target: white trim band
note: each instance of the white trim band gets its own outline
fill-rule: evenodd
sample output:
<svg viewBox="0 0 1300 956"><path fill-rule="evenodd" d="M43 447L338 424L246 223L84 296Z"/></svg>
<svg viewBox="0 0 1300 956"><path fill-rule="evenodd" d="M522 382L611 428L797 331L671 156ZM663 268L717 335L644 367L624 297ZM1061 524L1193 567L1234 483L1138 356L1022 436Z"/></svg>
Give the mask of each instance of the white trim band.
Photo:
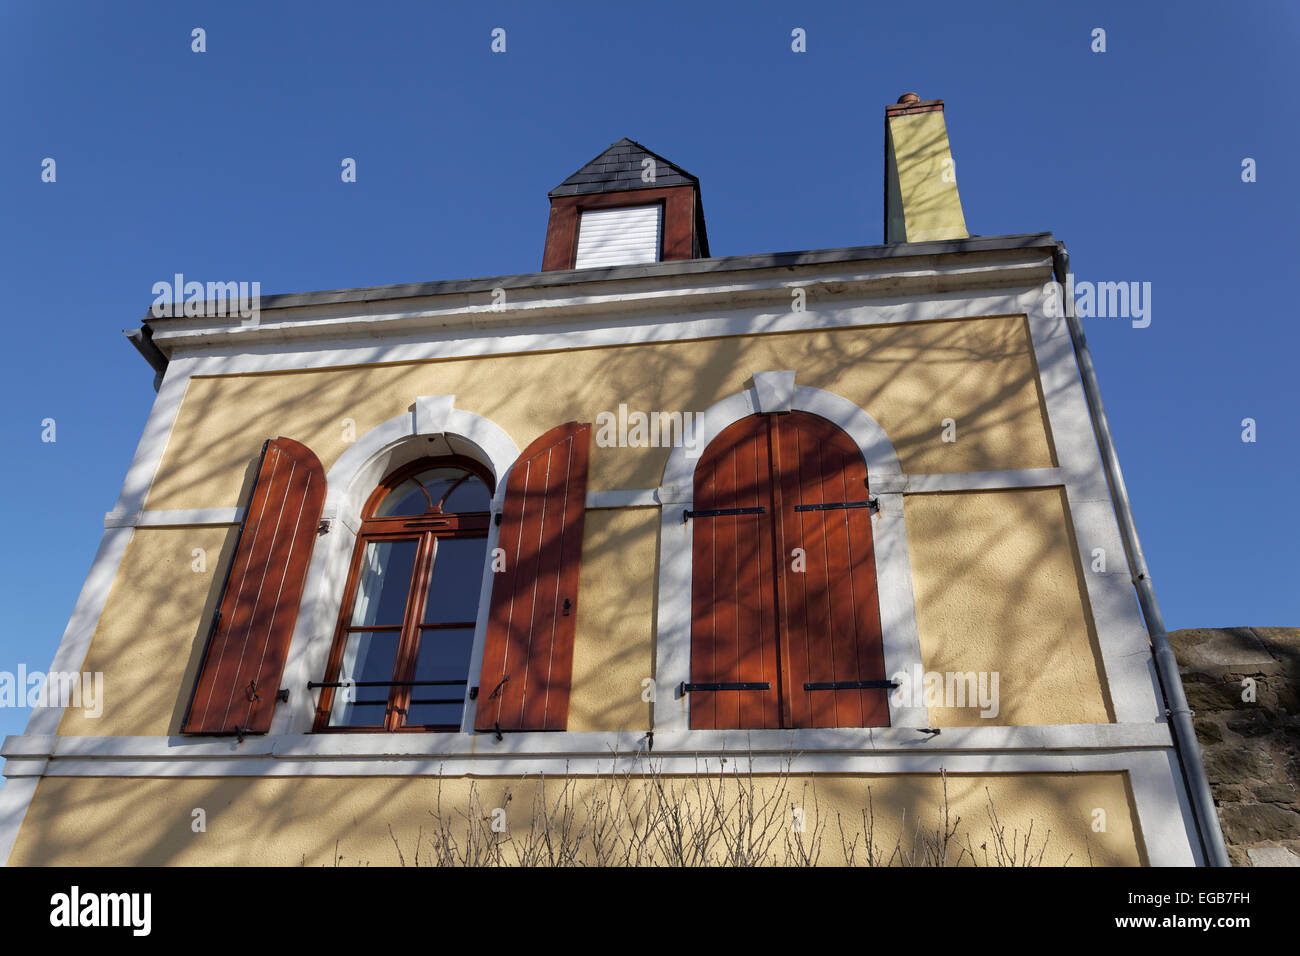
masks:
<svg viewBox="0 0 1300 956"><path fill-rule="evenodd" d="M123 737L26 735L6 737L0 754L16 765L25 760L51 760L60 765L69 760L242 760L266 758L322 759L466 759L486 765L505 758L599 758L647 751L647 733L634 732L509 732L498 742L493 734L436 733L420 734L340 733L266 735L243 739L178 736ZM1046 751L1099 751L1171 748L1173 743L1167 724L1083 724L1067 725L946 727L938 735L909 727L655 732L652 751L654 756L731 756L751 754L818 755L835 758L867 753L901 755L968 752L1030 755ZM5 765L6 776L25 776Z"/></svg>

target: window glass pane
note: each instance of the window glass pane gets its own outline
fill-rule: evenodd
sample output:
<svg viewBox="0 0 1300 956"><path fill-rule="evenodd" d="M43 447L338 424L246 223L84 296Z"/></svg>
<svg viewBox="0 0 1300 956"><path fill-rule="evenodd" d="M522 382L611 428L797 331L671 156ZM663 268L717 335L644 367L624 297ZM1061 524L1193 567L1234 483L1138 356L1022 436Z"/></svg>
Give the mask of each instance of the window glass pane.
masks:
<svg viewBox="0 0 1300 956"><path fill-rule="evenodd" d="M347 634L337 681L391 681L393 677L400 631L362 632ZM336 687L330 718L330 726L382 726L390 688L386 686L374 687Z"/></svg>
<svg viewBox="0 0 1300 956"><path fill-rule="evenodd" d="M378 517L383 517L403 515L422 515L430 508L430 502L419 484L415 480L407 479L394 488L382 501L374 513Z"/></svg>
<svg viewBox="0 0 1300 956"><path fill-rule="evenodd" d="M464 469L444 467L426 470L416 475L414 479L421 483L427 492L434 506L446 495L449 489L467 475Z"/></svg>
<svg viewBox="0 0 1300 956"><path fill-rule="evenodd" d="M424 612L424 623L451 623L472 622L476 621L486 548L486 538L438 538Z"/></svg>
<svg viewBox="0 0 1300 956"><path fill-rule="evenodd" d="M416 540L368 541L363 555L351 620L351 626L400 625L403 620L418 544Z"/></svg>
<svg viewBox="0 0 1300 956"><path fill-rule="evenodd" d="M463 703L473 637L473 627L452 629L422 629L414 680L452 680L460 683L450 685L412 686L406 724L441 724L459 726L462 718ZM452 700L452 703L418 703L432 700Z"/></svg>
<svg viewBox="0 0 1300 956"><path fill-rule="evenodd" d="M443 504L442 510L447 513L460 513L485 512L490 509L490 496L486 485L476 476L472 475L454 489Z"/></svg>

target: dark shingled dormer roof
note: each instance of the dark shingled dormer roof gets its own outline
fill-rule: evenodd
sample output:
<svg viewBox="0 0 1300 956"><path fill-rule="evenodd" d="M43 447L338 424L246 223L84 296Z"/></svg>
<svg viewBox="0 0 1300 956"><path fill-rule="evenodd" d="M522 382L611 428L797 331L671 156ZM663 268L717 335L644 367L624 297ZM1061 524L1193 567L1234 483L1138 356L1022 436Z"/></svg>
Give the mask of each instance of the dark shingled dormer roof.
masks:
<svg viewBox="0 0 1300 956"><path fill-rule="evenodd" d="M632 140L623 137L548 193L549 198L586 194L660 188L682 185L694 186L698 192L699 182L696 177ZM656 160L655 181L648 184L642 180L643 161L647 156Z"/></svg>

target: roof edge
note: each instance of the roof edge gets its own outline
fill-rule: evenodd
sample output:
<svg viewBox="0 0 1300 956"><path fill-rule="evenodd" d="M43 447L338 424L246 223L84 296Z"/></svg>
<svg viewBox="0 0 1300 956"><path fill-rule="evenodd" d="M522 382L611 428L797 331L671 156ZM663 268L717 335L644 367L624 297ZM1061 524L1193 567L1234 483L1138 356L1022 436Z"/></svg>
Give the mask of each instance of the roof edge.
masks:
<svg viewBox="0 0 1300 956"><path fill-rule="evenodd" d="M259 311L310 306L380 301L488 291L497 288L551 287L623 279L729 272L843 262L914 258L941 255L1039 248L1053 249L1059 244L1050 231L1002 236L836 248L669 261L638 265L551 271L345 289L263 295L259 301ZM142 319L143 326L158 319L149 309Z"/></svg>

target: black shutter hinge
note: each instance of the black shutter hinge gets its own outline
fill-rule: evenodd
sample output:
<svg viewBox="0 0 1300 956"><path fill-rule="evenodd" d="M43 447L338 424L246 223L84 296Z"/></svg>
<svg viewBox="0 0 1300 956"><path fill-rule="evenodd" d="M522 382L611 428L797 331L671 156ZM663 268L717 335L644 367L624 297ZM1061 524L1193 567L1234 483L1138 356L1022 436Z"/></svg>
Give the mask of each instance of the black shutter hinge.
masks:
<svg viewBox="0 0 1300 956"><path fill-rule="evenodd" d="M766 512L765 507L758 507L714 509L702 510L683 510L683 525L692 518L715 517L762 514Z"/></svg>
<svg viewBox="0 0 1300 956"><path fill-rule="evenodd" d="M843 681L805 682L803 686L805 691L826 690L879 689L893 689L899 686L898 682L882 680L868 680L866 681Z"/></svg>
<svg viewBox="0 0 1300 956"><path fill-rule="evenodd" d="M872 497L864 501L839 502L833 503L796 505L793 511L800 512L828 511L837 510L846 510L866 508L878 509L878 498Z"/></svg>
<svg viewBox="0 0 1300 956"><path fill-rule="evenodd" d="M760 682L683 682L679 684L678 693L679 697L691 692L706 691L740 691L771 690L770 682L762 681Z"/></svg>

